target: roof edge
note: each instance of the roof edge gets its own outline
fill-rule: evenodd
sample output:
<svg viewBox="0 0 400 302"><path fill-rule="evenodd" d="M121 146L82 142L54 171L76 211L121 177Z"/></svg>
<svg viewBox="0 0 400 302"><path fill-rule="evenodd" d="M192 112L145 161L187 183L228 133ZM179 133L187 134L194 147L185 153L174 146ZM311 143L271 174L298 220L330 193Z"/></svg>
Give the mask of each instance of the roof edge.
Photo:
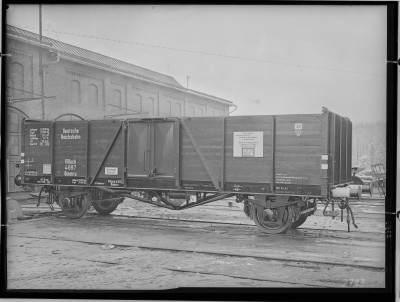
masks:
<svg viewBox="0 0 400 302"><path fill-rule="evenodd" d="M71 57L63 54L61 54L61 57L67 60L70 60L77 63L85 65L89 65L95 68L101 69L112 72L120 74L124 76L141 80L150 83L155 84L166 87L171 89L196 95L203 97L216 102L231 106L235 106L233 102L220 98L209 95L199 92L182 87L182 88L170 85L160 82L135 75L122 71L113 69L105 66L98 65L93 63L89 63L86 61L82 61L76 58Z"/></svg>
<svg viewBox="0 0 400 302"><path fill-rule="evenodd" d="M126 71L120 70L111 66L105 66L96 61L90 60L93 63L89 63L88 60L81 60L75 56L56 49L53 45L49 46L49 43L44 43L40 44L40 41L15 33L10 30L6 29L6 35L17 40L39 47L47 49L55 50L60 53L62 58L69 60L85 65L90 65L96 68L105 70L120 74L125 76L141 80L147 82L163 86L175 90L206 98L210 100L230 106L237 106L231 101L227 100L204 93L186 88L181 85L180 87L171 85L152 79L147 78L139 75L135 75ZM88 51L92 52L91 50L85 49L68 43L53 39L58 42L67 44ZM128 64L135 65L130 63L126 62L113 58L100 54L100 55L123 62ZM28 32L27 30L19 28L15 26L7 24L6 26L14 27ZM166 76L166 75L147 69L147 70ZM174 79L172 76L168 76L169 77ZM45 37L51 39L51 38Z"/></svg>

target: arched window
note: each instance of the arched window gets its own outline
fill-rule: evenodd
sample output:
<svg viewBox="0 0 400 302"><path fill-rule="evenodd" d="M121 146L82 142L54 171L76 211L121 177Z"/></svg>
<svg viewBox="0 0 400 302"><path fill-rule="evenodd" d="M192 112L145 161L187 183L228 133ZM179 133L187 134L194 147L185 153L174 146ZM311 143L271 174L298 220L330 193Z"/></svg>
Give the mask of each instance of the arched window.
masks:
<svg viewBox="0 0 400 302"><path fill-rule="evenodd" d="M146 116L151 117L155 116L154 115L154 99L152 97L148 97L148 99L144 102L143 107L143 112L146 112Z"/></svg>
<svg viewBox="0 0 400 302"><path fill-rule="evenodd" d="M163 117L170 117L171 115L171 102L167 101L166 100L163 107L164 107Z"/></svg>
<svg viewBox="0 0 400 302"><path fill-rule="evenodd" d="M203 108L197 108L196 112L197 110L197 116L202 117L204 116L204 112Z"/></svg>
<svg viewBox="0 0 400 302"><path fill-rule="evenodd" d="M188 112L188 116L193 117L195 116L195 109L193 105L189 106Z"/></svg>
<svg viewBox="0 0 400 302"><path fill-rule="evenodd" d="M98 102L98 87L95 85L94 84L90 84L88 88L88 104L91 105L98 107L99 103Z"/></svg>
<svg viewBox="0 0 400 302"><path fill-rule="evenodd" d="M181 104L179 103L175 103L174 105L174 109L173 116L180 117L181 117Z"/></svg>
<svg viewBox="0 0 400 302"><path fill-rule="evenodd" d="M116 89L114 91L113 101L114 105L119 106L117 107L122 107L122 94L120 90Z"/></svg>
<svg viewBox="0 0 400 302"><path fill-rule="evenodd" d="M80 104L81 102L81 87L80 82L76 80L72 80L71 83L71 98L73 103L77 103Z"/></svg>
<svg viewBox="0 0 400 302"><path fill-rule="evenodd" d="M133 110L140 112L142 112L143 109L142 104L142 96L140 94L136 94L134 97L134 108Z"/></svg>
<svg viewBox="0 0 400 302"><path fill-rule="evenodd" d="M16 62L12 62L10 68L10 81L12 86L11 88L12 94L15 98L19 98L24 96L24 68L22 64Z"/></svg>

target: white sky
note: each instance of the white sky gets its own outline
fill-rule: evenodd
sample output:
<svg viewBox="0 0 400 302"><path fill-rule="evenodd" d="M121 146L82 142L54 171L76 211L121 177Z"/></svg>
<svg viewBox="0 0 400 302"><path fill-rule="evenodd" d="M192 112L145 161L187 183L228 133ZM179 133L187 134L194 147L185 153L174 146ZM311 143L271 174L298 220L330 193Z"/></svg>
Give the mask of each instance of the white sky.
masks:
<svg viewBox="0 0 400 302"><path fill-rule="evenodd" d="M356 122L376 120L386 121L386 6L281 6L277 5L259 6L152 6L148 5L110 6L43 5L42 9L43 25L43 35L159 72L171 75L186 88L186 76L190 75L189 88L229 100L238 105L235 115L310 113L320 113L323 106ZM39 30L39 5L11 5L7 14L7 23L35 32ZM86 35L124 41L120 42L77 36Z"/></svg>

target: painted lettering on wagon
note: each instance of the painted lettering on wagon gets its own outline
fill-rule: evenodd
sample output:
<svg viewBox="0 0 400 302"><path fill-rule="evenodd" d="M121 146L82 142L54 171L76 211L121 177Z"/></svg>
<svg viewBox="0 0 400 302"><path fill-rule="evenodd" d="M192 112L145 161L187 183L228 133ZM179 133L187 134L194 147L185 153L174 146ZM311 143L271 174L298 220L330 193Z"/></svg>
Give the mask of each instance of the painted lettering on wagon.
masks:
<svg viewBox="0 0 400 302"><path fill-rule="evenodd" d="M79 133L79 129L77 128L68 128L70 129L63 128L63 131L61 135L61 139L64 140L76 140L81 139L81 135Z"/></svg>
<svg viewBox="0 0 400 302"><path fill-rule="evenodd" d="M29 134L29 143L30 141L29 145L32 146L36 146L38 145L38 141L39 139L37 133L37 131L38 129L31 128L33 129L30 129Z"/></svg>
<svg viewBox="0 0 400 302"><path fill-rule="evenodd" d="M73 171L75 171L77 167L76 163L77 163L76 159L65 159L64 162L65 165L64 170L64 176L78 176L76 172Z"/></svg>
<svg viewBox="0 0 400 302"><path fill-rule="evenodd" d="M32 146L50 146L50 140L49 142L50 133L50 129L46 127L47 128L31 128L29 131L29 145Z"/></svg>
<svg viewBox="0 0 400 302"><path fill-rule="evenodd" d="M39 141L40 146L50 146L50 140L49 142L50 133L50 129L48 128L40 128L40 143Z"/></svg>
<svg viewBox="0 0 400 302"><path fill-rule="evenodd" d="M310 180L311 179L307 176L295 176L289 175L286 173L276 173L275 175L276 183L283 184L308 184Z"/></svg>
<svg viewBox="0 0 400 302"><path fill-rule="evenodd" d="M301 135L303 131L302 132L303 128L303 124L301 123L295 123L294 126L294 128L296 136L300 136Z"/></svg>

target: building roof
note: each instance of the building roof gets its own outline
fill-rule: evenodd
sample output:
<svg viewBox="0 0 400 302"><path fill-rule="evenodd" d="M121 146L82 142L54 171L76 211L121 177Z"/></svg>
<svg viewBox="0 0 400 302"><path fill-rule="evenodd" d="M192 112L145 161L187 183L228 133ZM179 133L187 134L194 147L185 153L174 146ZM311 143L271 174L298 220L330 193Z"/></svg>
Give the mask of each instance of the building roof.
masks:
<svg viewBox="0 0 400 302"><path fill-rule="evenodd" d="M54 48L62 54L80 59L84 61L119 71L125 72L142 78L151 80L175 87L183 87L174 78L145 68L122 61L88 50L63 42L50 38L42 36L42 42L46 45ZM9 25L7 25L7 33L13 35L21 37L36 42L40 42L40 35L20 28Z"/></svg>
<svg viewBox="0 0 400 302"><path fill-rule="evenodd" d="M156 72L139 66L122 61L85 49L63 42L50 38L42 36L42 47L48 47L56 50L64 57L90 64L123 73L128 75L160 84L194 95L202 97L230 106L235 106L233 102L217 97L200 92L185 88L178 82L173 77ZM11 25L7 25L7 34L9 35L40 46L40 35Z"/></svg>

